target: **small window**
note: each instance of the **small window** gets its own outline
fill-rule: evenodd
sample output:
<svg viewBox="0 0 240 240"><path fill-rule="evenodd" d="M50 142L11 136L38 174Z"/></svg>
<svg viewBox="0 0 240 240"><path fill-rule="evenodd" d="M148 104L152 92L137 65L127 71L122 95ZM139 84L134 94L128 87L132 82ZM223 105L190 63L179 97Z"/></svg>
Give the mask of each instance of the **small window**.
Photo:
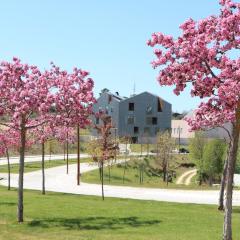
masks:
<svg viewBox="0 0 240 240"><path fill-rule="evenodd" d="M157 125L157 117L152 117L152 123L153 125Z"/></svg>
<svg viewBox="0 0 240 240"><path fill-rule="evenodd" d="M147 134L151 133L150 132L150 128L149 127L145 127L144 129L144 133Z"/></svg>
<svg viewBox="0 0 240 240"><path fill-rule="evenodd" d="M112 100L112 95L108 95L108 105Z"/></svg>
<svg viewBox="0 0 240 240"><path fill-rule="evenodd" d="M99 117L96 117L96 122L95 120L96 124L99 124Z"/></svg>
<svg viewBox="0 0 240 240"><path fill-rule="evenodd" d="M152 107L151 106L147 106L146 111L147 116L148 115L152 114Z"/></svg>
<svg viewBox="0 0 240 240"><path fill-rule="evenodd" d="M109 114L109 110L108 105L105 110L105 113L108 114Z"/></svg>
<svg viewBox="0 0 240 240"><path fill-rule="evenodd" d="M158 101L157 106L158 112L162 112L163 107L163 103L162 99L158 98Z"/></svg>
<svg viewBox="0 0 240 240"><path fill-rule="evenodd" d="M134 111L134 103L129 103L129 111Z"/></svg>
<svg viewBox="0 0 240 240"><path fill-rule="evenodd" d="M134 134L138 134L139 132L139 127L134 126Z"/></svg>
<svg viewBox="0 0 240 240"><path fill-rule="evenodd" d="M127 124L134 124L134 117L132 116L128 116L127 120Z"/></svg>
<svg viewBox="0 0 240 240"><path fill-rule="evenodd" d="M152 117L147 117L146 120L146 124L148 125L152 125Z"/></svg>

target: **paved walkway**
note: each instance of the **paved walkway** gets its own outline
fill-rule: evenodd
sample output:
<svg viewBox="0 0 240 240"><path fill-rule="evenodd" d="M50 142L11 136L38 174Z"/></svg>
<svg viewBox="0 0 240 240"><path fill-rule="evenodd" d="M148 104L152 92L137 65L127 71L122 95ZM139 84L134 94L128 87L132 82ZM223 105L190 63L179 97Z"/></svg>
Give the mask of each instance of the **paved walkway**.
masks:
<svg viewBox="0 0 240 240"><path fill-rule="evenodd" d="M219 191L203 191L185 190L163 189L145 188L118 186L109 186L107 185L104 187L105 191L105 196L110 197L124 198L146 200L151 200L171 202L184 203L211 204L217 204ZM65 170L66 172L65 166L61 166L48 169L45 170L46 174L46 190L49 191L67 193L89 195L101 196L101 186L97 184L91 184L83 183L79 186L77 186L76 181L76 168L77 170L76 164L71 164L69 167L69 175L66 175ZM24 176L24 188L27 189L41 190L41 171L33 171L35 172L26 173ZM81 163L81 173L93 170L97 168L97 165L89 165L89 163ZM235 191L233 199L233 205L240 206L240 191ZM18 184L18 174L12 174L12 178L11 185L16 188ZM5 178L0 181L0 184L7 186L7 174L0 173L0 179Z"/></svg>
<svg viewBox="0 0 240 240"><path fill-rule="evenodd" d="M25 162L38 162L42 160L42 156L40 155L28 155L30 156L25 156ZM45 155L45 161L54 160L62 160L64 159L64 155L62 154L56 154L52 155ZM10 164L15 164L19 163L19 156L15 157L10 157ZM0 165L6 165L7 163L7 162L6 158L0 158ZM69 154L69 159L72 159L77 158L77 154ZM82 153L84 154L81 154L81 158L86 158L90 155Z"/></svg>

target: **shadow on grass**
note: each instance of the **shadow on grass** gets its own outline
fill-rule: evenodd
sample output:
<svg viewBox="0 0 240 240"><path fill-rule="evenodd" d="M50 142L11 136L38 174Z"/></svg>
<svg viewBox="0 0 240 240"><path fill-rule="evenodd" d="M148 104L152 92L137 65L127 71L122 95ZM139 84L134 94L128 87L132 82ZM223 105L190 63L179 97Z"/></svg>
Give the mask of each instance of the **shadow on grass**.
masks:
<svg viewBox="0 0 240 240"><path fill-rule="evenodd" d="M233 208L232 212L233 210L233 213L238 214L240 214L240 208Z"/></svg>
<svg viewBox="0 0 240 240"><path fill-rule="evenodd" d="M17 203L11 202L0 202L0 206L4 205L7 206L13 206L17 205Z"/></svg>
<svg viewBox="0 0 240 240"><path fill-rule="evenodd" d="M45 228L58 227L63 227L67 229L68 230L74 230L72 229L79 230L102 230L106 229L111 230L118 229L122 229L126 227L144 227L158 224L162 221L156 220L142 220L137 217L128 217L124 218L110 217L89 217L87 218L74 218L70 219L62 218L49 218L51 219L46 218L46 219L34 220L28 223L29 227L41 227Z"/></svg>

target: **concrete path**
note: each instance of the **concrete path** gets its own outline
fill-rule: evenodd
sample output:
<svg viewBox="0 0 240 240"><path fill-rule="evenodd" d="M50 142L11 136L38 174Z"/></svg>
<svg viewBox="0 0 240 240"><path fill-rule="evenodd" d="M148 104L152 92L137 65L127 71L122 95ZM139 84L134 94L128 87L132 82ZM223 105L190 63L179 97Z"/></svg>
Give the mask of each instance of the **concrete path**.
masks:
<svg viewBox="0 0 240 240"><path fill-rule="evenodd" d="M25 156L25 162L38 162L42 160L42 156L40 155L33 155L31 156ZM56 154L52 155L45 155L45 161L49 161L49 159L54 160L62 160L64 159L64 155L62 154ZM19 156L15 157L10 157L10 164L15 164L19 163ZM6 158L0 158L0 165L6 165L7 163L7 162ZM72 159L77 158L77 154L69 154L69 159ZM90 156L87 154L81 154L81 158L86 158Z"/></svg>
<svg viewBox="0 0 240 240"><path fill-rule="evenodd" d="M38 162L42 160L42 156L40 155L28 155L30 156L25 156L25 162ZM49 161L49 159L54 160L62 160L64 159L64 155L62 154L55 154L51 155L45 155L45 161ZM20 163L19 162L19 156L15 156L17 157L10 157L10 164ZM7 163L7 159L5 158L0 158L0 165L6 165ZM69 159L75 159L77 158L77 154L69 154ZM90 157L90 155L85 153L81 153L81 158L85 158ZM128 156L130 155L133 156L140 156L140 153L135 152L131 152ZM143 155L147 155L147 153L143 153Z"/></svg>
<svg viewBox="0 0 240 240"><path fill-rule="evenodd" d="M204 191L184 190L164 189L132 187L116 186L109 186L107 185L104 187L105 191L105 196L110 197L124 198L146 200L151 200L171 202L184 203L211 204L218 204L218 191ZM69 173L70 174L66 175L66 170L65 166L61 166L48 169L46 169L46 190L49 191L65 193L89 195L101 196L101 186L97 184L92 184L82 183L78 187L76 183L77 177L76 171L77 169L76 164L71 164L69 167ZM24 188L27 189L41 190L41 171L33 171L35 172L26 173L24 177ZM98 165L89 165L89 163L81 163L81 171L82 173L96 169ZM233 199L233 205L240 206L240 191L235 191ZM18 174L12 174L12 179L11 184L13 187L17 187L18 181ZM7 186L7 174L0 173L0 179L5 178L2 180L0 180L0 184Z"/></svg>
<svg viewBox="0 0 240 240"><path fill-rule="evenodd" d="M185 172L177 179L176 184L181 185L181 184L184 185L189 185L191 182L192 177L193 177L197 174L197 170L195 169L191 170Z"/></svg>

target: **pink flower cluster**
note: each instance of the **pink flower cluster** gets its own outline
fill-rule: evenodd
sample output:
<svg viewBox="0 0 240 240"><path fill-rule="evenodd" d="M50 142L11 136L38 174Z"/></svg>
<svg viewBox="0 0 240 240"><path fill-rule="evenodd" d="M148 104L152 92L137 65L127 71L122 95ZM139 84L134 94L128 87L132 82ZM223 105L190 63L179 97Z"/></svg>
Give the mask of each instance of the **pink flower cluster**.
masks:
<svg viewBox="0 0 240 240"><path fill-rule="evenodd" d="M203 102L195 112L194 118L187 120L194 130L209 127L221 125L228 121L235 122L235 111L240 100L240 69L239 71L240 61L236 53L240 48L240 3L235 3L231 0L220 0L221 10L218 16L213 16L197 21L189 19L180 26L182 33L177 39L160 33L154 33L151 39L146 43L152 47L157 47L154 51L156 58L152 63L153 68L159 68L159 73L157 79L160 85L175 86L174 93L178 95L189 85L192 85L191 94L193 97L208 98L207 102Z"/></svg>

